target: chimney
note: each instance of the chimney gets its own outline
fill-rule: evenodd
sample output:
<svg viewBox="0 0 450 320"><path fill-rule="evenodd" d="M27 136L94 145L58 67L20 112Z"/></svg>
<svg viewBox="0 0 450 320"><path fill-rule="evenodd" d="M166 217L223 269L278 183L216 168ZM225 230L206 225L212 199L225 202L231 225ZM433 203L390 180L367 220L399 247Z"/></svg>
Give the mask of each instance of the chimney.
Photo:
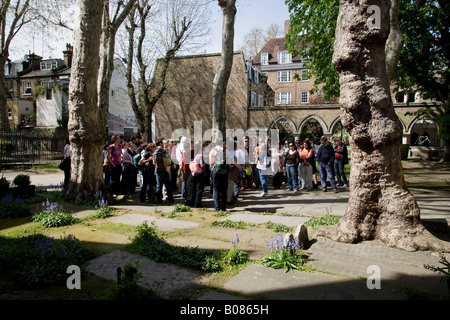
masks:
<svg viewBox="0 0 450 320"><path fill-rule="evenodd" d="M40 63L42 59L43 58L33 53L29 53L27 58L29 65L29 67L33 70L40 70Z"/></svg>
<svg viewBox="0 0 450 320"><path fill-rule="evenodd" d="M290 25L290 20L285 20L284 27L285 31L284 29L285 37L289 31Z"/></svg>
<svg viewBox="0 0 450 320"><path fill-rule="evenodd" d="M66 49L67 50L63 51L64 58L64 62L67 67L70 68L72 64L73 46L67 43L66 45Z"/></svg>

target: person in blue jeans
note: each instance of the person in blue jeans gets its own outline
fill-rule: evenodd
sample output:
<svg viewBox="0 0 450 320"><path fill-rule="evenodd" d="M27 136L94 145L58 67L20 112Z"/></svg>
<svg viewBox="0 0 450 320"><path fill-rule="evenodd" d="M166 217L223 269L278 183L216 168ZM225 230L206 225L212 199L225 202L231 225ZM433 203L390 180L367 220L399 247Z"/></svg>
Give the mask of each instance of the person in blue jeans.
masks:
<svg viewBox="0 0 450 320"><path fill-rule="evenodd" d="M337 143L334 148L335 156L334 165L337 183L337 185L343 185L344 187L348 187L348 181L346 175L344 171L344 167L348 162L348 153L346 145L342 143L342 139L337 137L336 142Z"/></svg>
<svg viewBox="0 0 450 320"><path fill-rule="evenodd" d="M334 178L332 167L334 164L335 153L334 152L334 148L330 145L326 136L322 136L320 140L321 141L321 145L318 150L317 155L317 160L319 164L319 170L321 181L322 190L325 192L327 191L327 176L329 180L334 192L338 192Z"/></svg>
<svg viewBox="0 0 450 320"><path fill-rule="evenodd" d="M167 153L163 146L163 139L159 139L156 144L157 148L154 154L153 160L155 165L156 185L157 183L156 190L156 195L158 203L162 203L163 195L162 191L163 185L166 187L167 195L167 203L174 203L172 187L169 175L167 171Z"/></svg>
<svg viewBox="0 0 450 320"><path fill-rule="evenodd" d="M268 196L268 186L267 179L269 170L270 172L271 158L271 153L270 149L268 149L267 145L265 142L261 142L258 148L257 149L257 167L262 188L263 188L263 192L261 194L262 197Z"/></svg>
<svg viewBox="0 0 450 320"><path fill-rule="evenodd" d="M287 173L288 187L288 191L292 191L293 189L296 193L299 190L298 169L300 158L299 154L295 147L294 143L290 143L289 146L290 151L286 152L284 160L286 173Z"/></svg>

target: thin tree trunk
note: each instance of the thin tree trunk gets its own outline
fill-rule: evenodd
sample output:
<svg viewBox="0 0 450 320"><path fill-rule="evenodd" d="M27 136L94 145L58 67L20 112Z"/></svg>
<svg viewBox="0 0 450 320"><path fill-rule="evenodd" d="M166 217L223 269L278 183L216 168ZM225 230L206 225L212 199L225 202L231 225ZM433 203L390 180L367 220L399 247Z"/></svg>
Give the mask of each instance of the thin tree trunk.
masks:
<svg viewBox="0 0 450 320"><path fill-rule="evenodd" d="M135 23L135 16L136 8L134 8L129 15L130 26L126 26L126 29L129 36L128 41L128 48L126 64L127 64L126 80L127 80L127 90L133 112L134 112L138 126L138 130L144 138L146 136L144 119L144 115L141 110L139 106L138 102L136 98L136 91L133 84L133 70L134 48L134 34L136 26Z"/></svg>
<svg viewBox="0 0 450 320"><path fill-rule="evenodd" d="M136 59L138 63L139 73L139 105L137 102L131 76L134 51L133 47L135 30L138 26L135 24L134 11L130 15L130 27L126 27L129 34L129 42L127 78L128 93L132 102L132 107L136 117L141 135L146 141L151 141L152 137L152 116L154 108L164 93L167 88L166 83L166 77L170 62L181 47L187 31L192 23L184 18L181 25L181 28L177 28L177 21L172 20L173 41L172 46L168 48L163 58L159 60L155 69L152 79L148 82L146 76L147 65L143 59L143 46L146 34L146 27L145 22L151 8L148 4L137 5L140 21L140 33L136 53Z"/></svg>
<svg viewBox="0 0 450 320"><path fill-rule="evenodd" d="M5 78L5 72L4 67L0 69L0 130L10 131L8 130L10 130L8 118L7 113L7 103L6 92L5 83L6 85ZM0 66L4 66L7 60L7 59L0 55Z"/></svg>
<svg viewBox="0 0 450 320"><path fill-rule="evenodd" d="M74 48L71 79L69 89L69 119L68 128L71 147L71 173L70 182L65 194L66 200L85 199L87 195L92 196L98 191L106 192L103 179L102 160L103 131L99 124L99 120L97 104L97 87L99 47L101 30L103 0L77 0L76 5L77 9L75 19L75 26L73 36Z"/></svg>
<svg viewBox="0 0 450 320"><path fill-rule="evenodd" d="M110 8L110 4L109 0L104 1L102 24L102 29L100 47L100 63L98 85L98 102L100 122L100 127L104 129L104 138L106 138L107 131L106 130L109 113L109 98L110 84L114 68L114 58L116 33L120 26L135 4L135 0L129 0L128 2L121 11L122 3L118 4L117 9L111 22L109 12Z"/></svg>
<svg viewBox="0 0 450 320"><path fill-rule="evenodd" d="M226 109L225 111L227 86L232 67L234 50L233 48L234 34L234 25L236 12L237 12L235 4L236 0L219 0L218 3L222 10L223 17L222 32L222 50L220 63L214 78L213 85L213 95L212 112L213 116L212 125L212 130L218 130L224 134L226 127Z"/></svg>
<svg viewBox="0 0 450 320"><path fill-rule="evenodd" d="M415 199L407 189L402 170L400 148L402 133L402 126L395 113L390 95L385 49L385 45L390 31L390 2L380 0L370 2L380 8L380 19L379 28L369 28L367 23L369 16L365 2L341 0L336 35L333 63L340 74L341 98L341 121L350 135L350 142L352 149L352 164L350 178L350 197L346 213L336 226L318 229L316 235L328 237L337 241L353 243L365 240L379 239L389 246L411 251L418 250L450 250L450 246L434 237L423 227L420 217L420 211Z"/></svg>

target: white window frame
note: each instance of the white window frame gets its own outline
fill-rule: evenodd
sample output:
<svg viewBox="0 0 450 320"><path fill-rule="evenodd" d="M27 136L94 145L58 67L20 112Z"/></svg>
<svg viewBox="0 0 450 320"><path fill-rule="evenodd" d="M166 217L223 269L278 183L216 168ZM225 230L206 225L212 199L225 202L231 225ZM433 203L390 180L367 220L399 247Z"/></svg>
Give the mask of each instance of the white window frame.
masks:
<svg viewBox="0 0 450 320"><path fill-rule="evenodd" d="M269 55L269 53L268 52L264 52L262 53L261 54L261 65L268 65Z"/></svg>
<svg viewBox="0 0 450 320"><path fill-rule="evenodd" d="M24 81L23 84L23 95L32 95L32 88L31 81ZM26 91L29 89L29 92Z"/></svg>
<svg viewBox="0 0 450 320"><path fill-rule="evenodd" d="M287 104L291 104L291 92L278 92L277 95L277 105Z"/></svg>
<svg viewBox="0 0 450 320"><path fill-rule="evenodd" d="M277 74L277 81L278 83L291 82L291 71L278 71Z"/></svg>
<svg viewBox="0 0 450 320"><path fill-rule="evenodd" d="M57 62L55 61L42 61L40 64L41 70L49 70L56 69L57 67Z"/></svg>
<svg viewBox="0 0 450 320"><path fill-rule="evenodd" d="M11 107L10 109L9 107L7 111L8 113L8 120L13 120L13 115Z"/></svg>
<svg viewBox="0 0 450 320"><path fill-rule="evenodd" d="M292 63L292 54L291 54L287 51L282 51L278 52L278 64L285 64Z"/></svg>
<svg viewBox="0 0 450 320"><path fill-rule="evenodd" d="M309 70L307 69L302 69L301 72L301 81L305 81L303 82L309 81L309 79L306 74Z"/></svg>
<svg viewBox="0 0 450 320"><path fill-rule="evenodd" d="M251 97L250 106L253 107L257 106L257 94L253 91L251 91Z"/></svg>
<svg viewBox="0 0 450 320"><path fill-rule="evenodd" d="M302 104L306 104L309 103L309 92L307 91L302 91L300 95L300 101Z"/></svg>
<svg viewBox="0 0 450 320"><path fill-rule="evenodd" d="M264 99L263 95L260 95L259 93L258 98L258 106L262 106L260 107L264 106Z"/></svg>

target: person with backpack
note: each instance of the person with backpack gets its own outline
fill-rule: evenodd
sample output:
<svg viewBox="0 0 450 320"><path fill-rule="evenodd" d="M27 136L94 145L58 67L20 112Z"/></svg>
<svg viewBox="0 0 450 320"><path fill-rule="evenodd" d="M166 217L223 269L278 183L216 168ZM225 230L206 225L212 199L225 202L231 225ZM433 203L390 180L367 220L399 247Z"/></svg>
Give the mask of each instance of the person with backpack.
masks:
<svg viewBox="0 0 450 320"><path fill-rule="evenodd" d="M153 162L155 167L156 183L157 184L156 189L156 195L158 203L162 203L163 197L163 193L162 191L164 185L167 192L167 203L174 203L172 188L171 182L169 177L169 173L167 171L168 166L167 161L167 153L163 146L163 140L159 139L156 143L157 148L153 156Z"/></svg>
<svg viewBox="0 0 450 320"><path fill-rule="evenodd" d="M199 150L199 152L195 154L192 160L189 165L192 178L192 188L189 205L193 206L196 208L202 208L202 200L205 184L206 179L205 178L208 173L203 157L202 147L198 141L195 144L194 150Z"/></svg>
<svg viewBox="0 0 450 320"><path fill-rule="evenodd" d="M213 194L215 211L226 211L226 206L228 183L228 168L226 150L226 142L221 139L217 139L215 148L212 149L209 154L209 161L212 173L213 187Z"/></svg>
<svg viewBox="0 0 450 320"><path fill-rule="evenodd" d="M155 145L153 143L149 143L140 146L137 151L138 153L134 158L135 162L139 158L137 165L139 169L141 177L140 201L144 202L148 199L149 201L153 200L153 174L154 170L153 159L153 153L155 149Z"/></svg>

